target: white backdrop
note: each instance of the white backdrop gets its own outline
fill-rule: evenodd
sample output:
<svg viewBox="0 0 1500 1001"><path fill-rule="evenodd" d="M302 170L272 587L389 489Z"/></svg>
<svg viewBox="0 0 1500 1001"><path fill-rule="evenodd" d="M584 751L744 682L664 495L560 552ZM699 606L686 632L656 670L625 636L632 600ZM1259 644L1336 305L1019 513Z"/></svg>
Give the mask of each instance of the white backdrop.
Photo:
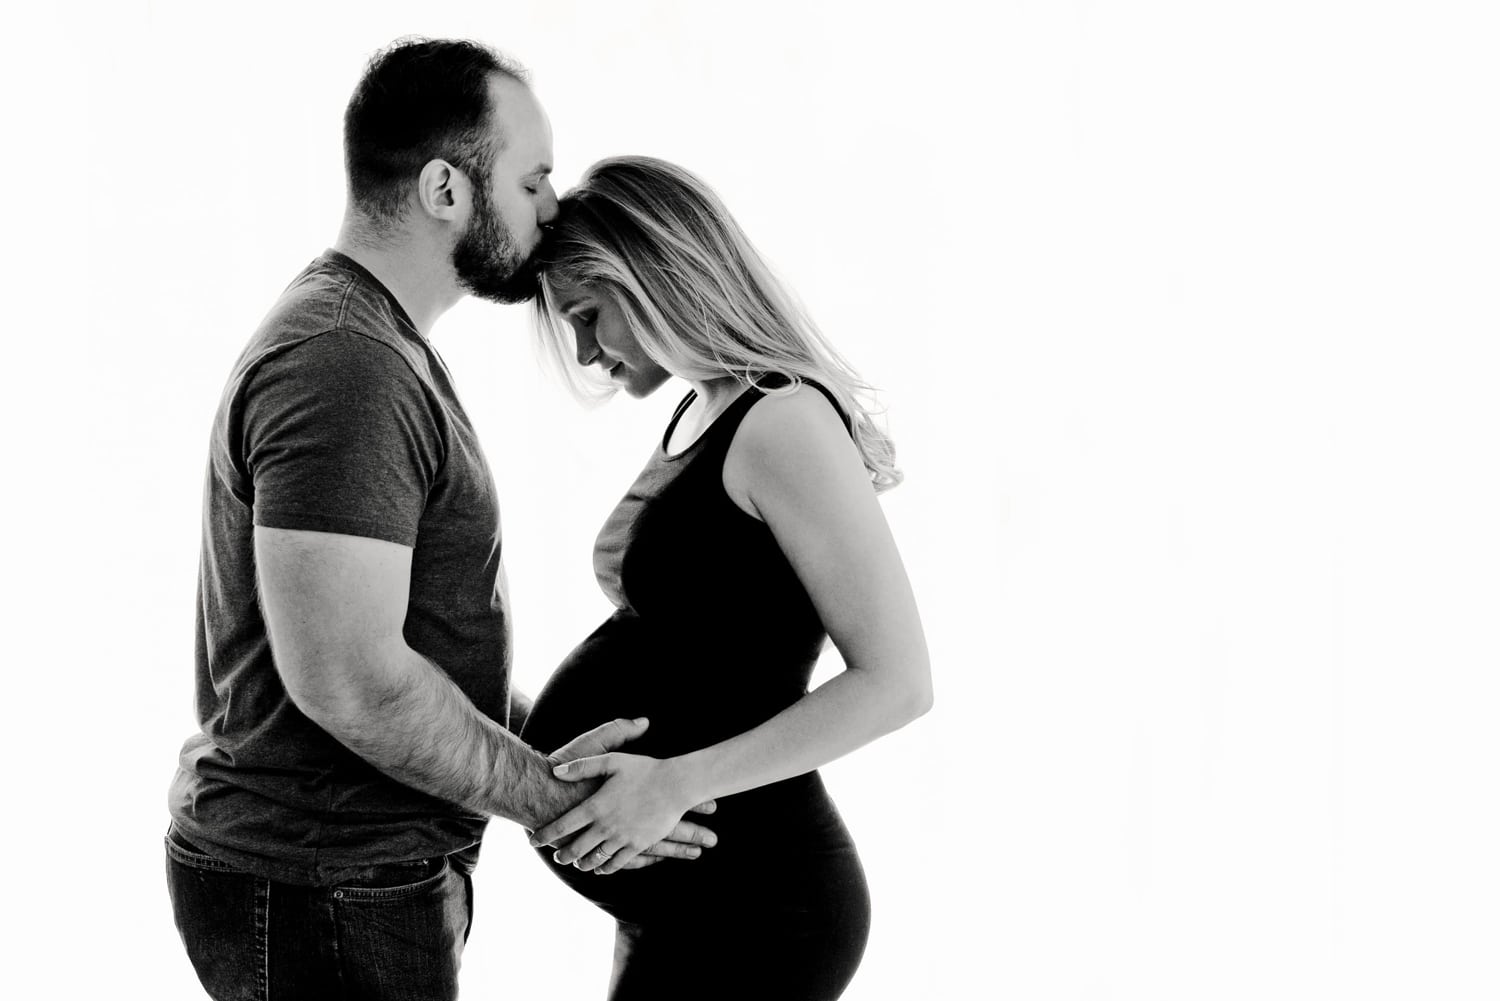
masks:
<svg viewBox="0 0 1500 1001"><path fill-rule="evenodd" d="M908 481L884 502L913 578L933 652L937 708L913 726L825 769L868 866L877 911L869 953L847 998L1181 999L1492 998L1500 994L1500 821L1495 790L1500 540L1496 452L1499 33L1483 2L1299 2L686 3L134 3L58 4L6 24L7 381L5 786L10 798L6 991L10 996L199 998L172 924L161 875L166 785L188 728L199 492L211 412L238 348L285 283L334 238L342 207L340 112L368 54L404 32L480 37L526 62L555 129L559 189L599 156L635 151L675 159L708 179L857 367L883 390ZM588 571L593 533L644 458L679 392L585 413L536 369L524 310L464 302L435 331L500 479L520 686L529 692L607 610ZM494 825L485 851L463 981L467 998L599 998L609 963L610 922L556 885L507 825Z"/></svg>

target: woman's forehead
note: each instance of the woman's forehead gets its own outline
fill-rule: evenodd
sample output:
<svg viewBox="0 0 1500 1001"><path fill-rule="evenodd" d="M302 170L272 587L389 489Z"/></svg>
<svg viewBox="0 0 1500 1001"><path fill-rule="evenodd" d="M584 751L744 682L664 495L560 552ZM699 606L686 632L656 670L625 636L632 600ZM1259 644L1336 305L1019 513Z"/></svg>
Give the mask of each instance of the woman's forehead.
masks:
<svg viewBox="0 0 1500 1001"><path fill-rule="evenodd" d="M565 314L594 301L595 293L584 284L561 282L548 278L547 283L550 297L559 313Z"/></svg>

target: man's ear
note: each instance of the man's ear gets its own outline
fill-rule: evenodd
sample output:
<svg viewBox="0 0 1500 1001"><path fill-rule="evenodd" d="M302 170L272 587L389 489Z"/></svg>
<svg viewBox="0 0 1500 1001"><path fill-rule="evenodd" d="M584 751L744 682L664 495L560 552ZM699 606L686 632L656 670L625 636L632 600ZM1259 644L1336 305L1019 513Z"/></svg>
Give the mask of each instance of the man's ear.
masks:
<svg viewBox="0 0 1500 1001"><path fill-rule="evenodd" d="M428 217L448 222L454 222L465 213L471 193L467 176L443 159L433 159L426 164L419 175L416 191L417 202L422 212Z"/></svg>

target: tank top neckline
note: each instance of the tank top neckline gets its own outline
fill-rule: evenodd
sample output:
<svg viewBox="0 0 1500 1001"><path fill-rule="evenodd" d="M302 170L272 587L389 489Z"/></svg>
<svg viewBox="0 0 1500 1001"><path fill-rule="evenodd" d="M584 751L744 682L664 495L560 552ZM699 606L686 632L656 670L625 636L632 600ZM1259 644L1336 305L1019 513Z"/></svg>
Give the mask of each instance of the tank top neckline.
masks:
<svg viewBox="0 0 1500 1001"><path fill-rule="evenodd" d="M695 452L704 442L710 438L720 423L744 401L746 397L758 392L754 386L747 386L701 431L695 439L681 450L675 453L669 451L669 444L673 431L688 408L697 397L696 390L690 390L678 405L662 436L658 451L659 458L667 462L679 461Z"/></svg>

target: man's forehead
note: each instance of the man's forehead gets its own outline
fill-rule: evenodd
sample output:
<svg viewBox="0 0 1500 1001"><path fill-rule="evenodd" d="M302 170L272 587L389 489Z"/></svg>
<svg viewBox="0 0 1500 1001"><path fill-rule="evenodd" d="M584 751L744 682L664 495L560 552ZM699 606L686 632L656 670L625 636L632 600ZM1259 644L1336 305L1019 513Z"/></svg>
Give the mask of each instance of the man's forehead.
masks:
<svg viewBox="0 0 1500 1001"><path fill-rule="evenodd" d="M530 158L544 160L546 168L550 170L552 138L550 123L536 98L525 84L497 74L491 81L492 127L503 135L507 146L517 147L519 152Z"/></svg>

